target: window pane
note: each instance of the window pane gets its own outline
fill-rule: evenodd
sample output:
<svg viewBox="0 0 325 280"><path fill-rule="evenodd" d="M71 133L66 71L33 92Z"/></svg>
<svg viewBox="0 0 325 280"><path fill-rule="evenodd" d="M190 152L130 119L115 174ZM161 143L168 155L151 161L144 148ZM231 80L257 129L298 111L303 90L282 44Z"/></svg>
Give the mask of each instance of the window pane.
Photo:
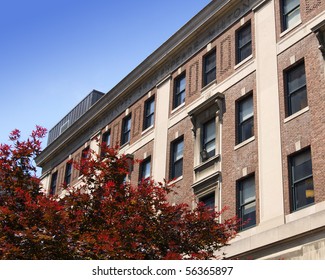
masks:
<svg viewBox="0 0 325 280"><path fill-rule="evenodd" d="M203 125L203 149L205 149L208 153L209 157L214 156L215 154L215 143L216 133L215 120L213 119Z"/></svg>
<svg viewBox="0 0 325 280"><path fill-rule="evenodd" d="M65 176L65 182L66 184L70 184L71 179L71 175L72 165L71 163L67 163L66 165Z"/></svg>
<svg viewBox="0 0 325 280"><path fill-rule="evenodd" d="M253 99L252 95L239 102L238 107L238 128L237 126L238 135L237 133L238 139L238 143L239 143L248 139L254 135L254 116L253 103Z"/></svg>
<svg viewBox="0 0 325 280"><path fill-rule="evenodd" d="M308 105L306 88L304 87L290 96L290 113L293 114L296 112L297 112L304 108Z"/></svg>
<svg viewBox="0 0 325 280"><path fill-rule="evenodd" d="M284 13L286 14L296 8L300 5L300 0L284 0L283 7Z"/></svg>
<svg viewBox="0 0 325 280"><path fill-rule="evenodd" d="M125 132L129 131L131 127L131 121L129 117L126 121L125 126Z"/></svg>
<svg viewBox="0 0 325 280"><path fill-rule="evenodd" d="M251 41L251 27L249 24L248 26L240 30L238 34L238 47L241 48L245 45Z"/></svg>
<svg viewBox="0 0 325 280"><path fill-rule="evenodd" d="M149 159L145 161L144 161L141 166L141 178L139 179L145 179L150 177L151 163L150 159Z"/></svg>
<svg viewBox="0 0 325 280"><path fill-rule="evenodd" d="M240 102L239 115L239 121L242 122L247 119L253 116L253 98L251 97L248 98Z"/></svg>
<svg viewBox="0 0 325 280"><path fill-rule="evenodd" d="M255 176L251 176L239 182L238 190L239 194L238 204L238 211L239 211L238 215L242 221L247 224L241 226L242 230L243 229L253 226L256 224L256 205L255 182Z"/></svg>
<svg viewBox="0 0 325 280"><path fill-rule="evenodd" d="M182 175L183 171L183 161L182 159L174 163L173 175L171 176L174 178L180 177Z"/></svg>
<svg viewBox="0 0 325 280"><path fill-rule="evenodd" d="M56 190L57 181L57 177L58 173L56 172L52 174L50 189L50 194L53 195L55 194Z"/></svg>
<svg viewBox="0 0 325 280"><path fill-rule="evenodd" d="M255 200L255 179L254 177L250 177L242 182L242 191L241 200L241 204L245 204L254 200Z"/></svg>
<svg viewBox="0 0 325 280"><path fill-rule="evenodd" d="M309 178L309 179L304 180L294 185L294 197L295 209L298 209L303 207L314 202L314 193L313 182L313 178Z"/></svg>
<svg viewBox="0 0 325 280"><path fill-rule="evenodd" d="M244 141L248 139L254 135L254 119L252 118L242 123L240 127L239 135L239 142L240 142Z"/></svg>
<svg viewBox="0 0 325 280"><path fill-rule="evenodd" d="M176 178L181 176L183 172L183 138L182 140L175 142L172 145L172 156L171 175L171 179Z"/></svg>
<svg viewBox="0 0 325 280"><path fill-rule="evenodd" d="M244 206L242 210L242 215L243 213L242 220L243 222L247 222L246 223L243 227L243 229L248 228L255 225L256 223L256 203L255 201L249 204Z"/></svg>
<svg viewBox="0 0 325 280"><path fill-rule="evenodd" d="M289 93L291 93L306 85L306 80L304 64L302 64L288 72L288 89Z"/></svg>
<svg viewBox="0 0 325 280"><path fill-rule="evenodd" d="M287 109L288 115L295 114L293 113L297 112L308 105L307 99L306 80L304 63L301 64L292 69L288 70L286 75L287 79L286 84L287 82Z"/></svg>
<svg viewBox="0 0 325 280"><path fill-rule="evenodd" d="M211 194L205 196L201 198L200 199L199 201L204 203L206 207L211 209L215 209L215 193L211 193Z"/></svg>
<svg viewBox="0 0 325 280"><path fill-rule="evenodd" d="M216 79L216 69L215 69L212 71L207 73L206 75L206 79L205 83L206 85L210 83Z"/></svg>
<svg viewBox="0 0 325 280"><path fill-rule="evenodd" d="M213 52L204 57L204 85L206 85L215 80L216 78L216 54L214 50Z"/></svg>
<svg viewBox="0 0 325 280"><path fill-rule="evenodd" d="M182 141L178 143L176 143L174 153L174 161L176 161L182 158L183 156L183 141Z"/></svg>
<svg viewBox="0 0 325 280"><path fill-rule="evenodd" d="M144 128L145 129L153 125L154 123L154 99L148 100L145 104Z"/></svg>
<svg viewBox="0 0 325 280"><path fill-rule="evenodd" d="M184 103L185 101L185 96L186 82L186 78L185 74L183 74L175 80L175 84L174 101L173 108L175 108Z"/></svg>
<svg viewBox="0 0 325 280"><path fill-rule="evenodd" d="M179 92L184 91L186 86L186 81L185 76L181 78L179 84Z"/></svg>
<svg viewBox="0 0 325 280"><path fill-rule="evenodd" d="M122 140L122 145L130 141L130 137L131 123L131 116L128 117L123 120Z"/></svg>
<svg viewBox="0 0 325 280"><path fill-rule="evenodd" d="M239 62L243 60L252 54L252 48L251 44L249 44L245 46L240 49L239 59L238 63Z"/></svg>
<svg viewBox="0 0 325 280"><path fill-rule="evenodd" d="M294 178L294 182L301 179L312 175L312 164L310 154L308 151L294 157L293 161L294 167L294 175L293 173Z"/></svg>
<svg viewBox="0 0 325 280"><path fill-rule="evenodd" d="M216 133L215 126L215 122L216 121L212 120L210 121L205 124L204 125L204 136L205 142L208 142L215 139Z"/></svg>
<svg viewBox="0 0 325 280"><path fill-rule="evenodd" d="M111 133L107 132L103 134L102 142L106 143L107 146L111 145L110 144L110 134Z"/></svg>
<svg viewBox="0 0 325 280"><path fill-rule="evenodd" d="M287 19L286 25L288 29L289 28L295 25L299 22L301 18L300 17L300 8L298 8L288 14Z"/></svg>
<svg viewBox="0 0 325 280"><path fill-rule="evenodd" d="M210 71L216 67L216 56L214 51L213 53L210 53L212 54L206 56L205 61L205 72L209 72Z"/></svg>

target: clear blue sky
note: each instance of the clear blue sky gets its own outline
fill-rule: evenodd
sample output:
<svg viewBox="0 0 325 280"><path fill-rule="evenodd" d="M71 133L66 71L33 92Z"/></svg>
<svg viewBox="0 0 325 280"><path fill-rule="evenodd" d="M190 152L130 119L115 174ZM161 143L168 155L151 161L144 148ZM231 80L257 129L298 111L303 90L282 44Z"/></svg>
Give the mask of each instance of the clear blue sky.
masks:
<svg viewBox="0 0 325 280"><path fill-rule="evenodd" d="M37 124L50 129L80 101L94 89L107 92L198 12L210 2L210 0L140 0L136 1L90 0L0 0L0 143L7 142L9 132L16 128L20 129L25 138Z"/></svg>

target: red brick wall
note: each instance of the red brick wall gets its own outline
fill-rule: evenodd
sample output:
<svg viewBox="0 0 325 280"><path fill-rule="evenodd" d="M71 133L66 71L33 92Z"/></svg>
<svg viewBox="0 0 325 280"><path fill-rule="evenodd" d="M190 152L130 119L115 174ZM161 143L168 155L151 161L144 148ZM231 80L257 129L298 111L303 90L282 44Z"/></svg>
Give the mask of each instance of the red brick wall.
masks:
<svg viewBox="0 0 325 280"><path fill-rule="evenodd" d="M318 47L318 41L313 33L308 36L278 56L279 82L279 94L281 130L283 168L285 214L290 213L289 177L288 164L288 156L296 151L295 143L300 141L302 148L310 146L312 158L314 187L315 193L315 202L325 201L325 191L324 186L325 176L324 172L325 164L324 155L325 123L323 113L325 109L325 104L324 89L325 79L324 70L325 66L323 57ZM309 110L301 115L285 123L284 124L285 114L285 100L283 71L291 66L290 57L295 56L297 62L304 59L306 74L307 94Z"/></svg>

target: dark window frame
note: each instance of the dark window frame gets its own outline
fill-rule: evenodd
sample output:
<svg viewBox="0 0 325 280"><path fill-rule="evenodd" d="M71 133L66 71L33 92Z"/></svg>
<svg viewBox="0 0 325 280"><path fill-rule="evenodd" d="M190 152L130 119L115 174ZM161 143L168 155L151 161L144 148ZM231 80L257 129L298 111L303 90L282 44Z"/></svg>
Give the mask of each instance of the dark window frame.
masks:
<svg viewBox="0 0 325 280"><path fill-rule="evenodd" d="M203 61L203 69L202 73L203 77L203 87L204 87L216 80L217 69L216 66L217 62L216 61L216 48L214 48L205 55L204 54ZM207 62L210 58L212 62L213 60L214 62L214 66L208 69L207 68L208 63ZM209 76L211 75L213 78L213 79ZM212 73L213 75L210 74Z"/></svg>
<svg viewBox="0 0 325 280"><path fill-rule="evenodd" d="M111 143L110 144L111 140L111 132L112 131L108 130L102 134L102 143L105 143L107 147L110 147Z"/></svg>
<svg viewBox="0 0 325 280"><path fill-rule="evenodd" d="M131 114L129 114L129 115L124 118L123 117L122 126L121 141L121 145L123 145L129 143L131 139L131 133L132 123ZM129 126L128 124L129 121Z"/></svg>
<svg viewBox="0 0 325 280"><path fill-rule="evenodd" d="M312 158L311 151L310 147L306 148L288 156L289 177L290 191L290 209L293 213L294 212L314 204L314 195L307 203L302 206L297 206L297 200L298 202L297 196L299 184L304 183L306 183L311 180L312 184L312 189L306 189L306 191L310 190L314 193L313 175L312 162ZM296 161L298 157L308 153L309 154L310 160L310 167L311 173L301 178L297 179L295 177L295 168L298 168L295 164L295 159Z"/></svg>
<svg viewBox="0 0 325 280"><path fill-rule="evenodd" d="M216 119L214 118L212 118L202 124L202 128L201 147L201 154L203 161L207 159L216 155ZM213 123L214 125L214 138L209 140L207 138L207 127L209 123ZM213 141L214 145L214 148L212 152L208 152L206 148L207 146L208 145L212 143ZM202 154L205 153L207 154L203 157Z"/></svg>
<svg viewBox="0 0 325 280"><path fill-rule="evenodd" d="M236 31L236 64L240 63L241 62L252 54L252 28L250 20L249 22L245 24ZM249 29L250 35L250 40L242 44L241 39L241 38L243 34L247 29ZM248 54L244 55L243 52L247 48L249 49Z"/></svg>
<svg viewBox="0 0 325 280"><path fill-rule="evenodd" d="M207 194L203 195L200 197L198 198L199 202L203 202L205 204L205 208L206 207L214 211L215 211L216 204L215 203L216 195L214 190L213 192L211 192ZM214 201L212 202L213 206L211 206L210 202L209 204L210 200ZM208 203L205 202L209 201L208 202Z"/></svg>
<svg viewBox="0 0 325 280"><path fill-rule="evenodd" d="M305 64L304 60L301 60L296 63L288 68L284 70L285 103L286 105L286 115L287 117L294 114L299 111L308 106L307 82ZM304 78L304 83L300 85L296 88L294 90L290 90L289 84L290 76L291 75L296 71L302 70L303 68ZM298 95L301 91L303 94L304 100L302 101L300 97L301 102L298 104L303 105L305 101L305 106L300 106L300 108L298 109L294 109L292 103L293 105L293 97ZM302 67L302 69L298 68Z"/></svg>
<svg viewBox="0 0 325 280"><path fill-rule="evenodd" d="M64 180L65 184L69 185L71 183L72 171L72 162L67 162L65 168L65 175Z"/></svg>
<svg viewBox="0 0 325 280"><path fill-rule="evenodd" d="M51 180L49 192L50 195L54 195L56 194L58 178L58 173L57 171L55 172L51 175Z"/></svg>
<svg viewBox="0 0 325 280"><path fill-rule="evenodd" d="M246 230L256 226L256 209L257 205L256 196L256 189L255 174L253 173L237 181L237 215L240 220L244 223L240 227L240 231ZM243 192L245 185L248 181L253 179L254 183L254 190L255 196L254 194L254 199L252 199L247 202L242 202L243 198ZM244 208L251 204L255 204L255 209L253 212L255 213L254 218L255 219L249 221L245 221L244 214Z"/></svg>
<svg viewBox="0 0 325 280"><path fill-rule="evenodd" d="M300 0L299 0L299 4L298 4L291 9L292 10L285 11L285 5L287 1L288 0L281 0L281 22L282 32L290 28L292 28L288 25L288 21L290 14L291 14L299 9L299 12L301 18L300 6L301 6Z"/></svg>
<svg viewBox="0 0 325 280"><path fill-rule="evenodd" d="M143 130L145 130L154 125L155 117L155 96L153 96L151 97L145 101L144 108L143 126ZM151 113L151 106L153 102L153 110Z"/></svg>
<svg viewBox="0 0 325 280"><path fill-rule="evenodd" d="M151 156L148 157L141 162L139 172L139 181L145 180L150 178L151 176ZM146 170L145 166L148 164L150 164L150 175L147 177L145 177L145 174L144 174Z"/></svg>
<svg viewBox="0 0 325 280"><path fill-rule="evenodd" d="M236 144L239 144L245 141L254 136L254 103L253 94L252 92L248 93L248 94L236 101L236 112L237 110L236 117L236 127L237 131L236 136L237 134ZM240 116L242 111L242 107L245 101L249 100L247 99L251 99L252 105L252 116L246 119L241 121L241 120ZM246 124L251 124L251 129L252 133L250 135L246 136L244 135L243 130Z"/></svg>
<svg viewBox="0 0 325 280"><path fill-rule="evenodd" d="M186 95L186 73L184 70L184 72L177 76L174 80L174 85L173 102L173 109L175 109L185 103ZM183 79L185 83L185 85L184 89L181 89L181 86Z"/></svg>
<svg viewBox="0 0 325 280"><path fill-rule="evenodd" d="M171 144L171 149L170 172L170 179L176 179L182 176L183 174L183 169L184 149L184 137L182 136L173 141ZM178 159L176 158L177 154L177 148L179 144L181 144L182 142L183 148L182 153L182 157Z"/></svg>

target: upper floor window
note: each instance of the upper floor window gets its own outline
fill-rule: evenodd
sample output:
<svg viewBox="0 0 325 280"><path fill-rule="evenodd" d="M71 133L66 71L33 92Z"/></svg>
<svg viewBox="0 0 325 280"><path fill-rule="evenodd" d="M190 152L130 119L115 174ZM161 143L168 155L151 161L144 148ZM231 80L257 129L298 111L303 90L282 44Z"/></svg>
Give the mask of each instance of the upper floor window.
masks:
<svg viewBox="0 0 325 280"><path fill-rule="evenodd" d="M249 177L244 179L238 182L237 189L237 214L243 223L241 227L242 230L245 229L249 228L255 225L256 225L256 206L255 183L255 176L251 176Z"/></svg>
<svg viewBox="0 0 325 280"><path fill-rule="evenodd" d="M102 136L102 143L106 143L104 144L108 147L110 146L111 136L110 132L109 130L105 132Z"/></svg>
<svg viewBox="0 0 325 280"><path fill-rule="evenodd" d="M203 63L203 86L205 86L207 85L216 79L216 51L215 49L212 51L204 56Z"/></svg>
<svg viewBox="0 0 325 280"><path fill-rule="evenodd" d="M122 130L121 145L128 143L130 141L131 131L131 114L123 119L122 126Z"/></svg>
<svg viewBox="0 0 325 280"><path fill-rule="evenodd" d="M251 28L251 24L249 21L249 23L245 25L236 32L236 63L239 63L252 54L252 43Z"/></svg>
<svg viewBox="0 0 325 280"><path fill-rule="evenodd" d="M49 190L50 195L55 195L57 187L57 182L58 172L56 172L52 174L50 188L50 192Z"/></svg>
<svg viewBox="0 0 325 280"><path fill-rule="evenodd" d="M172 142L171 153L171 167L170 178L173 179L182 176L183 172L183 156L184 142L183 137L182 137Z"/></svg>
<svg viewBox="0 0 325 280"><path fill-rule="evenodd" d="M155 101L154 97L153 97L149 99L145 102L144 115L144 124L143 128L144 130L154 125L154 115L155 105Z"/></svg>
<svg viewBox="0 0 325 280"><path fill-rule="evenodd" d="M201 153L202 159L203 161L215 155L216 141L216 126L215 119L212 119L203 124L202 130L203 128L202 139L202 149Z"/></svg>
<svg viewBox="0 0 325 280"><path fill-rule="evenodd" d="M292 27L298 23L301 19L300 14L300 0L283 0L281 1L282 7L282 30L284 31Z"/></svg>
<svg viewBox="0 0 325 280"><path fill-rule="evenodd" d="M314 191L313 182L312 165L310 149L308 149L289 157L290 172L291 198L291 210L294 211L304 207L314 202Z"/></svg>
<svg viewBox="0 0 325 280"><path fill-rule="evenodd" d="M175 79L174 86L174 92L173 105L173 109L177 108L179 106L185 102L185 98L186 82L186 77L185 73L183 73Z"/></svg>
<svg viewBox="0 0 325 280"><path fill-rule="evenodd" d="M72 170L72 163L70 162L69 161L66 165L65 174L64 181L67 185L70 184L71 180Z"/></svg>
<svg viewBox="0 0 325 280"><path fill-rule="evenodd" d="M151 157L149 157L147 158L141 162L140 167L140 174L139 178L140 182L142 180L148 179L151 175Z"/></svg>
<svg viewBox="0 0 325 280"><path fill-rule="evenodd" d="M287 114L289 116L295 113L304 108L308 106L307 97L306 79L305 72L305 68L304 63L301 63L291 68L285 72L285 82Z"/></svg>
<svg viewBox="0 0 325 280"><path fill-rule="evenodd" d="M253 100L253 96L252 94L247 97L237 102L237 134L238 140L237 138L237 143L240 143L248 139L254 135L254 115Z"/></svg>

